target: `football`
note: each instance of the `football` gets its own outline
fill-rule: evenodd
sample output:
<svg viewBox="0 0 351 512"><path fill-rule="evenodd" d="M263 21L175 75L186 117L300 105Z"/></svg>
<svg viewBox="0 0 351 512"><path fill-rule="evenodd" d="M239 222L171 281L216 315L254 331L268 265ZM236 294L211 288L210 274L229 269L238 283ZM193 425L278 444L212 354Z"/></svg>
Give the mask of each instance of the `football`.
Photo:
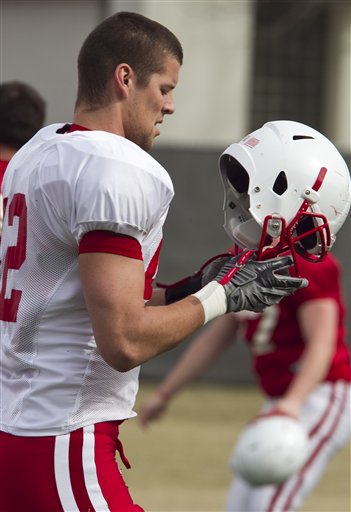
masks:
<svg viewBox="0 0 351 512"><path fill-rule="evenodd" d="M281 415L272 415L270 416L262 416L246 426L239 437L238 441L231 454L229 463L232 470L251 484L257 486L265 485L280 484L300 470L306 460L308 445L308 436L300 422L293 418Z"/></svg>

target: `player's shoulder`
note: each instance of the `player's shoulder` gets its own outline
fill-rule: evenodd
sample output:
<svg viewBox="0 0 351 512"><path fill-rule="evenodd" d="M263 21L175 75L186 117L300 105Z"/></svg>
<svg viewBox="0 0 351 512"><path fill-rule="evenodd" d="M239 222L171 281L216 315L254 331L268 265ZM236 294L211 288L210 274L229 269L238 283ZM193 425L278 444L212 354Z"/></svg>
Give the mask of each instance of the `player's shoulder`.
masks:
<svg viewBox="0 0 351 512"><path fill-rule="evenodd" d="M330 252L322 261L314 263L299 258L298 262L300 275L307 278L310 284L305 288L299 290L294 294L286 299L287 303L298 301L296 302L300 303L320 298L334 297L340 293L340 265L337 259Z"/></svg>
<svg viewBox="0 0 351 512"><path fill-rule="evenodd" d="M109 132L96 130L75 130L74 132L63 134L58 134L55 138L55 144L65 147L69 151L90 155L95 161L100 159L105 167L114 166L118 163L128 167L131 173L135 169L142 170L166 182L170 185L170 178L164 167L145 151L136 144L126 138Z"/></svg>

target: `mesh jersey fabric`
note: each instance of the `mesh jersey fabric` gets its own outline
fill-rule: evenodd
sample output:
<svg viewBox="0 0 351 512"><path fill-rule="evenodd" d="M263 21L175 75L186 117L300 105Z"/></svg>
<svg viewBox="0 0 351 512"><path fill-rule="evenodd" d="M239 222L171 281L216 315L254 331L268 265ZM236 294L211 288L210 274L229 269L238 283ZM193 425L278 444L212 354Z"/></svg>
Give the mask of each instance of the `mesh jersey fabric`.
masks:
<svg viewBox="0 0 351 512"><path fill-rule="evenodd" d="M86 233L96 230L106 230L134 237L141 245L145 271L151 263L156 273L157 265L154 260L162 240L162 228L174 193L171 179L163 167L135 144L114 134L98 131L77 131L67 134L55 133L62 125L55 124L44 128L13 157L3 182L3 193L6 203L3 237L1 247L1 276L2 284L0 302L1 355L2 369L0 375L2 392L1 429L11 434L31 436L62 434L90 424L105 421L126 419L135 415L133 408L137 391L139 368L123 373L113 370L102 358L97 349L79 281L78 256L79 242ZM19 298L16 311L15 305L15 297Z"/></svg>
<svg viewBox="0 0 351 512"><path fill-rule="evenodd" d="M1 191L2 182L4 174L8 165L8 161L0 160L0 241L1 239L2 224L3 216L3 201Z"/></svg>

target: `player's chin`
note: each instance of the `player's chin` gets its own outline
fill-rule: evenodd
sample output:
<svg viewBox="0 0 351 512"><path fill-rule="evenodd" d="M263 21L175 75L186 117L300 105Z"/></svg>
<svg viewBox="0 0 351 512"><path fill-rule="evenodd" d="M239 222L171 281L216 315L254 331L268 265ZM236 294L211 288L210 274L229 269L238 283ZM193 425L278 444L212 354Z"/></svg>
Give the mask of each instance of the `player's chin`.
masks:
<svg viewBox="0 0 351 512"><path fill-rule="evenodd" d="M151 139L145 143L145 145L143 149L146 151L150 151L153 147L155 143L155 140L153 139Z"/></svg>
<svg viewBox="0 0 351 512"><path fill-rule="evenodd" d="M154 137L153 135L149 137L144 137L141 141L141 138L137 143L144 151L148 151L151 150L154 144Z"/></svg>
<svg viewBox="0 0 351 512"><path fill-rule="evenodd" d="M152 136L149 140L145 142L146 150L150 150L154 146L156 141L156 137L158 137L160 133L158 130L158 133L154 133Z"/></svg>

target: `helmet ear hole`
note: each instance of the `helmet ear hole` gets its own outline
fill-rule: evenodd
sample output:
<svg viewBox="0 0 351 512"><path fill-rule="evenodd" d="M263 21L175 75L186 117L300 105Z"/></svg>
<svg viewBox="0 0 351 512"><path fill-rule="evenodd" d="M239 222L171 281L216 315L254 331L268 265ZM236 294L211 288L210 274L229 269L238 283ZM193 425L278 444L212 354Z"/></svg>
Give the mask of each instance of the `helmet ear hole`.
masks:
<svg viewBox="0 0 351 512"><path fill-rule="evenodd" d="M229 155L225 155L222 160L221 165L225 172L227 179L236 192L240 194L247 193L249 186L249 176L247 172L243 166L235 159Z"/></svg>
<svg viewBox="0 0 351 512"><path fill-rule="evenodd" d="M288 187L288 183L286 173L283 171L281 171L275 181L273 186L273 190L276 194L281 195L286 191Z"/></svg>

